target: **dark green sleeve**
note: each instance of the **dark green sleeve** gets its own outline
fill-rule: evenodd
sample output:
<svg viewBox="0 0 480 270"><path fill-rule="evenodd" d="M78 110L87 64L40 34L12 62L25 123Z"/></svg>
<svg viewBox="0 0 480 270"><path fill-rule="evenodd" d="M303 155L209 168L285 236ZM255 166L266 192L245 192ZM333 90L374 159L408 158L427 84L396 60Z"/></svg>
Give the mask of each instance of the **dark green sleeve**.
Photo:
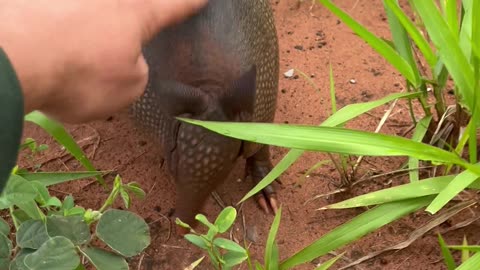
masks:
<svg viewBox="0 0 480 270"><path fill-rule="evenodd" d="M0 192L2 192L11 172L17 161L18 153L22 134L24 113L23 96L20 85L15 72L7 56L0 47Z"/></svg>

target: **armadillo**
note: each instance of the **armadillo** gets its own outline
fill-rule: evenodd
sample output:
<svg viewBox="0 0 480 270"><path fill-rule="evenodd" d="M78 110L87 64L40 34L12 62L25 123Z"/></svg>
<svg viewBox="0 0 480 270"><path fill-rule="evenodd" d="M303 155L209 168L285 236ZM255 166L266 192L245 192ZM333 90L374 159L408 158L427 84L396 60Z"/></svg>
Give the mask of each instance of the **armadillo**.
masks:
<svg viewBox="0 0 480 270"><path fill-rule="evenodd" d="M144 94L132 107L131 111L135 121L152 134L161 146L163 157L176 186L176 197L175 216L188 223L194 223L194 216L199 213L210 193L227 178L239 157L245 158L245 175L258 183L272 168L269 147L223 136L200 127L179 121L174 117L178 116L202 120L248 122L273 122L276 108L279 71L278 41L272 10L268 0L209 0L208 4L198 13L184 21L162 31L144 47L144 55L149 66L149 80ZM277 206L275 191L270 185L257 195L257 201L266 213L270 207L274 212Z"/></svg>

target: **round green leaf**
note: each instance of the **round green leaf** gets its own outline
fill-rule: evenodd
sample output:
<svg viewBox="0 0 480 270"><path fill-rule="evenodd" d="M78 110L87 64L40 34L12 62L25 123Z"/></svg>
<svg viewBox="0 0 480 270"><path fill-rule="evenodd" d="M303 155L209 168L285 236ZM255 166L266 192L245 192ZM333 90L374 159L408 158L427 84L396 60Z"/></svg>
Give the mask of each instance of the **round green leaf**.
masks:
<svg viewBox="0 0 480 270"><path fill-rule="evenodd" d="M69 195L64 198L63 206L63 210L69 210L75 206L74 204L74 200L73 196Z"/></svg>
<svg viewBox="0 0 480 270"><path fill-rule="evenodd" d="M14 174L12 174L9 179L5 188L2 194L2 198L5 203L16 204L20 203L24 203L28 201L33 200L37 195L36 191L30 182L26 180L22 177ZM4 206L6 205L1 204Z"/></svg>
<svg viewBox="0 0 480 270"><path fill-rule="evenodd" d="M80 263L80 258L76 251L74 244L70 240L62 236L58 236L50 239L46 242L36 251L26 256L24 261L27 266L31 270L72 270L76 268Z"/></svg>
<svg viewBox="0 0 480 270"><path fill-rule="evenodd" d="M37 193L36 200L39 204L44 205L50 198L51 197L47 188L45 185L37 181L31 181L30 183Z"/></svg>
<svg viewBox="0 0 480 270"><path fill-rule="evenodd" d="M17 232L16 237L16 241L18 246L22 248L26 248L37 249L44 243L49 239L49 237L46 230L45 225L42 221L38 220L27 220L21 224Z"/></svg>
<svg viewBox="0 0 480 270"><path fill-rule="evenodd" d="M0 258L0 269L8 269L10 264L10 259L8 258Z"/></svg>
<svg viewBox="0 0 480 270"><path fill-rule="evenodd" d="M27 255L32 253L36 251L32 249L20 249L15 258L11 261L9 270L30 270L25 264L24 260Z"/></svg>
<svg viewBox="0 0 480 270"><path fill-rule="evenodd" d="M184 237L190 242L195 245L202 249L206 250L208 249L208 245L207 241L203 238L197 235L191 234L186 234Z"/></svg>
<svg viewBox="0 0 480 270"><path fill-rule="evenodd" d="M97 270L108 270L112 269L119 270L128 270L129 268L127 263L124 258L118 255L101 249L95 248L85 248L80 251L90 260Z"/></svg>
<svg viewBox="0 0 480 270"><path fill-rule="evenodd" d="M32 219L26 212L20 209L17 209L12 212L12 217L15 217L18 223L21 224L24 222Z"/></svg>
<svg viewBox="0 0 480 270"><path fill-rule="evenodd" d="M12 252L12 243L8 237L3 234L0 233L0 269L7 269L9 264L11 252Z"/></svg>
<svg viewBox="0 0 480 270"><path fill-rule="evenodd" d="M223 233L225 232L231 227L235 220L237 215L236 209L233 207L229 206L222 210L222 211L217 218L214 224L217 226L219 233Z"/></svg>
<svg viewBox="0 0 480 270"><path fill-rule="evenodd" d="M96 230L98 237L114 250L124 256L129 257L134 256L140 253L149 245L151 240L150 237L149 228L146 222L139 216L131 212L115 209L110 209L103 214L98 223Z"/></svg>
<svg viewBox="0 0 480 270"><path fill-rule="evenodd" d="M88 225L84 221L82 216L48 216L47 219L46 226L47 232L50 237L63 236L69 239L76 245L80 245L85 243L89 240L91 236L90 231Z"/></svg>
<svg viewBox="0 0 480 270"><path fill-rule="evenodd" d="M230 251L237 252L246 253L246 250L241 246L235 242L224 238L216 238L213 242L214 245L223 249Z"/></svg>
<svg viewBox="0 0 480 270"><path fill-rule="evenodd" d="M4 235L8 236L10 232L10 227L8 223L2 218L0 216L0 233L4 234Z"/></svg>

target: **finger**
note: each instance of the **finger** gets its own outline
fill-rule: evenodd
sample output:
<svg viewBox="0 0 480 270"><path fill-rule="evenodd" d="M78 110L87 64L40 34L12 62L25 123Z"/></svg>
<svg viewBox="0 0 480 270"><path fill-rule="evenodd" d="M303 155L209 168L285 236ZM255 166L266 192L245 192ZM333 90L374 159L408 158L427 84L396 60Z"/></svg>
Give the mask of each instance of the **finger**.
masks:
<svg viewBox="0 0 480 270"><path fill-rule="evenodd" d="M140 5L138 9L142 27L144 30L142 34L142 42L147 42L157 33L163 28L172 24L178 22L195 13L200 9L205 6L208 0L177 0L173 1L169 0L148 0L144 1L134 1Z"/></svg>

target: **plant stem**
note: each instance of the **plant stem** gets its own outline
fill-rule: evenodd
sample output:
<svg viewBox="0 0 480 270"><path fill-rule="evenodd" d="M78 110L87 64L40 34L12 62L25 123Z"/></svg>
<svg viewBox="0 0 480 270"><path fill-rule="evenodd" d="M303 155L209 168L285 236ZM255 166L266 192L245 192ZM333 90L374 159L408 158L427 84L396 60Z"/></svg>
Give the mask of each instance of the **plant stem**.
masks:
<svg viewBox="0 0 480 270"><path fill-rule="evenodd" d="M9 209L10 215L12 218L13 223L15 228L15 231L18 231L19 224L18 221L14 215L13 212L14 211L13 206L10 206Z"/></svg>
<svg viewBox="0 0 480 270"><path fill-rule="evenodd" d="M112 205L119 192L118 189L116 189L114 188L108 197L103 205L100 209L99 212L102 213L106 210L106 208Z"/></svg>

